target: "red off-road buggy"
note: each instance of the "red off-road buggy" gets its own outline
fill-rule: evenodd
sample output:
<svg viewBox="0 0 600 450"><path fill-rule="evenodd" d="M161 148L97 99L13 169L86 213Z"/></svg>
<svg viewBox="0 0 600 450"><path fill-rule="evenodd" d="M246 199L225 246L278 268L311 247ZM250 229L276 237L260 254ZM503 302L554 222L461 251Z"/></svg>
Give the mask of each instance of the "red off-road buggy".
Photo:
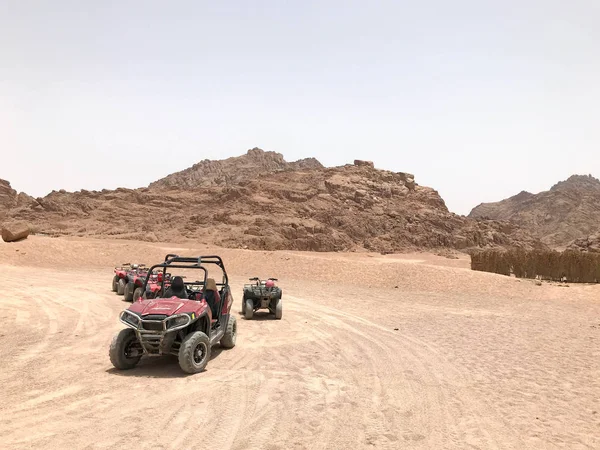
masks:
<svg viewBox="0 0 600 450"><path fill-rule="evenodd" d="M163 273L162 287L157 298L151 299L140 299L120 314L120 321L128 327L120 331L113 339L109 352L111 362L118 369L125 370L134 368L143 356L156 356L169 354L177 356L182 370L188 373L197 373L204 370L210 358L211 347L219 343L227 349L235 346L237 334L236 318L230 314L233 300L227 274L222 260L219 256L180 257L176 256L150 268L150 273ZM220 284L207 276L210 265L220 269L222 276ZM193 270L198 272L197 281L184 283L182 276L174 276L178 273L188 273ZM172 274L170 287L166 288L165 282L167 270ZM146 290L149 279L143 284Z"/></svg>

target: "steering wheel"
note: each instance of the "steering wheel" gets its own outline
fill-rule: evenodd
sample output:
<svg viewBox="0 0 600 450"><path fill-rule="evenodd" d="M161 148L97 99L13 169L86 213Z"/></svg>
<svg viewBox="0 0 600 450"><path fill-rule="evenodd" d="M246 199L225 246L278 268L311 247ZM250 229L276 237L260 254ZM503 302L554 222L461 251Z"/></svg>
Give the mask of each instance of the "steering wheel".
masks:
<svg viewBox="0 0 600 450"><path fill-rule="evenodd" d="M199 295L197 294L202 294L202 292L198 290L198 291L191 290L187 289L188 295L188 299L191 300L198 300L197 296Z"/></svg>

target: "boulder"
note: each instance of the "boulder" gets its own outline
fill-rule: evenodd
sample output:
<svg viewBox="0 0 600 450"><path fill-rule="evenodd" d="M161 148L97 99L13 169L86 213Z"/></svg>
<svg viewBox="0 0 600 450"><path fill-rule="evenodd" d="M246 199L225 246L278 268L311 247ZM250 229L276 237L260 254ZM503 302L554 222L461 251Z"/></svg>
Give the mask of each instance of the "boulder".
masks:
<svg viewBox="0 0 600 450"><path fill-rule="evenodd" d="M374 168L374 164L372 161L358 160L354 160L354 165L357 166L361 166Z"/></svg>
<svg viewBox="0 0 600 450"><path fill-rule="evenodd" d="M2 238L5 242L13 242L21 240L27 238L29 235L31 230L28 224L24 222L14 222L9 224L5 224L2 228L1 234Z"/></svg>

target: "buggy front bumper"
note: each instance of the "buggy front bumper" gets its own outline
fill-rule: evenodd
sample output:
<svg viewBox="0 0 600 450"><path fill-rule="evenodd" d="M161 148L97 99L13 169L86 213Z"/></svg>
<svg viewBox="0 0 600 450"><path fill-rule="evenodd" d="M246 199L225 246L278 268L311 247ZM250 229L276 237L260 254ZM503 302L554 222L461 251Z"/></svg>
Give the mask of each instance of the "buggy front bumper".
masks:
<svg viewBox="0 0 600 450"><path fill-rule="evenodd" d="M152 320L144 319L136 314L128 310L124 310L120 316L120 321L127 326L134 329L145 354L152 355L173 354L177 349L173 349L176 332L188 326L192 320L188 314L180 314L166 317L160 320Z"/></svg>

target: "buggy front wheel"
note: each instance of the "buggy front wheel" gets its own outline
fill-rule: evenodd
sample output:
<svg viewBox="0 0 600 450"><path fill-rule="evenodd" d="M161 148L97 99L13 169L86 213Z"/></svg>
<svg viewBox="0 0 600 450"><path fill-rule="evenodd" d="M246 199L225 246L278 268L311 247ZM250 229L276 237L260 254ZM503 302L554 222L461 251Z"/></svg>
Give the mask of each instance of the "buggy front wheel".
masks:
<svg viewBox="0 0 600 450"><path fill-rule="evenodd" d="M140 360L143 353L134 330L130 328L126 328L117 333L112 340L109 351L109 357L114 367L120 370L126 370L134 368Z"/></svg>
<svg viewBox="0 0 600 450"><path fill-rule="evenodd" d="M113 292L117 292L119 277L116 275L115 275L112 280L112 284L111 288Z"/></svg>

